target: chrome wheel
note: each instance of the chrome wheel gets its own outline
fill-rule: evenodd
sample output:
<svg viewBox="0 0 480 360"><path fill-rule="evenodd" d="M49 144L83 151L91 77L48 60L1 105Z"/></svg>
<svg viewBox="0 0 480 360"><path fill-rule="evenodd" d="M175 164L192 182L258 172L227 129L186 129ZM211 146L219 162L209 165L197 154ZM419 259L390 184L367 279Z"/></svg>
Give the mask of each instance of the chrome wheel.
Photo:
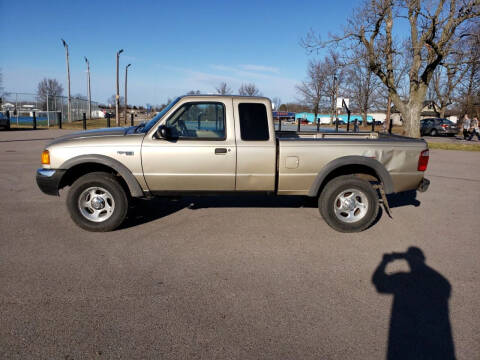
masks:
<svg viewBox="0 0 480 360"><path fill-rule="evenodd" d="M81 193L78 199L78 205L80 212L87 220L95 222L101 222L105 221L111 217L115 208L115 202L113 197L109 191L101 187L89 187Z"/></svg>
<svg viewBox="0 0 480 360"><path fill-rule="evenodd" d="M364 218L368 210L369 203L366 194L361 191L357 189L352 189L343 190L339 195L336 196L333 206L335 215L338 219L343 222L350 223L356 222Z"/></svg>

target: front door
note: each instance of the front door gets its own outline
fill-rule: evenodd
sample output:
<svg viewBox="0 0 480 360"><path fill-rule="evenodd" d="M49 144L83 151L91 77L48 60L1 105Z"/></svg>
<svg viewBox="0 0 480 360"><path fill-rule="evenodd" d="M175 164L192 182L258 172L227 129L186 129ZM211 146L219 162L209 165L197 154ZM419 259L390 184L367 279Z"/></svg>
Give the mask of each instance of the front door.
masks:
<svg viewBox="0 0 480 360"><path fill-rule="evenodd" d="M151 192L172 191L190 191L194 192L211 191L235 191L236 159L236 153L234 129L229 129L228 124L233 124L231 106L231 100L223 102L197 101L180 102L165 121L160 121L170 130L171 138L167 139L157 137L151 132L145 137L142 147L142 163L145 180Z"/></svg>

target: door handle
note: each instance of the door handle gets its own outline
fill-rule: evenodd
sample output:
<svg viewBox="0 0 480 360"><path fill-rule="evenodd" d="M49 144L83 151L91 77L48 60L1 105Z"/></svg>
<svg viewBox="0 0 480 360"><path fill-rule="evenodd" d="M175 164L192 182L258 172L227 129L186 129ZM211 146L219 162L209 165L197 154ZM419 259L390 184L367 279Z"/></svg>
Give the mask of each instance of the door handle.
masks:
<svg viewBox="0 0 480 360"><path fill-rule="evenodd" d="M218 155L226 154L227 153L227 149L225 148L215 148L215 154Z"/></svg>

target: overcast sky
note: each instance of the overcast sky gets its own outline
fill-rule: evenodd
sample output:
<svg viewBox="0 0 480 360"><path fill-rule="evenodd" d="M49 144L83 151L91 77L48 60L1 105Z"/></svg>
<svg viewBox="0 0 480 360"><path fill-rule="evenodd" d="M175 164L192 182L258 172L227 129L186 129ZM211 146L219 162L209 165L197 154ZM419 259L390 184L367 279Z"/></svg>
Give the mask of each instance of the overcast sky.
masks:
<svg viewBox="0 0 480 360"><path fill-rule="evenodd" d="M338 32L356 2L352 1L218 1L21 1L0 0L0 29L1 37L0 62L5 90L11 92L36 92L38 82L44 77L57 79L66 87L65 53L60 39L64 38L70 45L70 61L72 93L86 94L86 77L84 55L89 58L91 65L92 99L104 103L115 91L115 54L118 49L126 49L121 56L121 85L122 93L125 64L132 63L129 72L129 103L141 105L147 103L158 104L193 89L205 93L214 92L215 86L225 80L236 93L242 82L254 82L265 96L274 97L279 96L284 102L296 99L295 85L304 79L309 56L299 45L299 41L311 27L327 36L329 32Z"/></svg>

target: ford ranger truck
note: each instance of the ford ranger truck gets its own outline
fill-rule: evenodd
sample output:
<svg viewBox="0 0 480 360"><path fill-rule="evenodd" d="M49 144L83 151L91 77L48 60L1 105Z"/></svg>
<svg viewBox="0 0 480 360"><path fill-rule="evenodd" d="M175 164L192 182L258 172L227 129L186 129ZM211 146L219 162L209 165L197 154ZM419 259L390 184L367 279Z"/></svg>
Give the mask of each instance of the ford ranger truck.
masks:
<svg viewBox="0 0 480 360"><path fill-rule="evenodd" d="M41 156L42 167L37 170L36 179L39 188L46 194L59 195L59 190L69 186L66 202L71 218L81 228L91 231L111 231L120 226L125 219L131 198L212 194L239 194L248 192L317 197L320 214L330 227L340 232L357 232L368 228L375 220L381 202L386 203L386 194L415 190L425 191L430 183L424 176L429 157L428 147L424 140L371 132L275 132L270 99L261 97L195 95L178 97L151 120L137 126L84 131L57 138L47 145Z"/></svg>

